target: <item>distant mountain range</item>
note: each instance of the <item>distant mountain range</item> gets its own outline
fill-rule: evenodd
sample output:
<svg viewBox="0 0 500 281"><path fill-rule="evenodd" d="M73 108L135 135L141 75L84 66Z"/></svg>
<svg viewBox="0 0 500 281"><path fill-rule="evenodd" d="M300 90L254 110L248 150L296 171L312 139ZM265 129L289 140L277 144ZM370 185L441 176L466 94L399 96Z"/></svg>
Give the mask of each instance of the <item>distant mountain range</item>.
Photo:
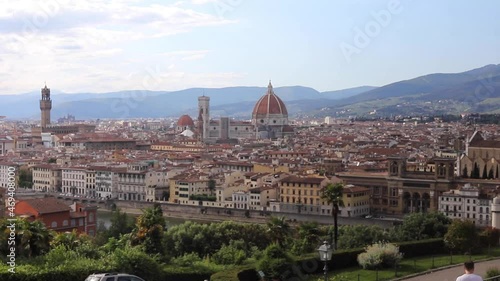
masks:
<svg viewBox="0 0 500 281"><path fill-rule="evenodd" d="M378 87L365 86L335 91L321 92L309 87L297 86L277 87L274 92L284 101L291 116L365 116L457 114L467 112L490 113L500 113L500 65L488 65L483 67L460 73L446 74L441 73L431 74ZM255 103L266 91L266 87L229 87L225 88L192 88L179 91L147 91L137 90L106 93L83 93L69 94L51 91L53 101L52 120L70 113L78 119L154 117L173 117L187 114L196 117L197 98L202 95L209 96L213 117L222 116L236 117L249 119ZM12 118L39 118L39 105L40 91L17 95L1 95L0 114Z"/></svg>
<svg viewBox="0 0 500 281"><path fill-rule="evenodd" d="M159 117L178 116L184 114L189 114L194 117L197 111L198 97L204 95L209 96L212 110L212 116L232 116L246 118L250 118L253 107L259 98L266 93L268 87L229 87L225 88L193 88L177 91L157 91L135 90L105 93L82 93L68 94L55 91L51 91L51 96L53 103L51 114L52 120L70 114L74 115L78 119L115 118ZM286 103L291 115L304 109L300 108L294 109L294 104L299 105L304 99L308 109L313 111L322 100L332 101L358 94L376 88L367 86L322 93L312 88L300 86L290 86L274 88L275 93ZM0 115L4 115L10 118L39 118L39 106L40 92L31 92L26 94L1 96Z"/></svg>
<svg viewBox="0 0 500 281"><path fill-rule="evenodd" d="M484 113L500 113L500 65L489 65L461 73L445 74L441 73L425 75L413 79L396 82L352 96L339 100L335 105L323 110L322 114L331 115L392 115L396 114L411 115L442 114L457 114L469 112Z"/></svg>

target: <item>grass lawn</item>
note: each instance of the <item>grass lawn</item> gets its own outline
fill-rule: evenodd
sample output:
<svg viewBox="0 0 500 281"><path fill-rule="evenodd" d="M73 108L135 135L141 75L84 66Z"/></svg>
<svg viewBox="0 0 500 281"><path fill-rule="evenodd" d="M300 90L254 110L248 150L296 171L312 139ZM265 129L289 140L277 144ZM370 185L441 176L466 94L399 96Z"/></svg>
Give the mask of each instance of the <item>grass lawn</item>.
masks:
<svg viewBox="0 0 500 281"><path fill-rule="evenodd" d="M397 269L371 270L365 270L360 267L355 267L334 271L328 274L329 280L345 280L354 281L358 280L363 281L390 280L419 272L423 272L435 268L446 266L453 264L460 264L471 259L474 261L494 257L500 257L500 248L491 248L489 255L486 250L484 254L478 254L470 256L466 255L444 255L426 256L413 258L403 259L401 263ZM312 275L311 280L321 280L322 274ZM335 275L338 279L332 279ZM345 279L339 279L340 275Z"/></svg>

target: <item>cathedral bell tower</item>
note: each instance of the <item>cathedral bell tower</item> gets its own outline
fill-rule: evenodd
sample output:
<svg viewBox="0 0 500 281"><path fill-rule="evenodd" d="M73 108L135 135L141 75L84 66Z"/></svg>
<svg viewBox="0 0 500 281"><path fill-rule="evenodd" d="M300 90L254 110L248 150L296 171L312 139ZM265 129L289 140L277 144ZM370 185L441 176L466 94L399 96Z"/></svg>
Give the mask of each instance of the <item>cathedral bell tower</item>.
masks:
<svg viewBox="0 0 500 281"><path fill-rule="evenodd" d="M207 96L202 96L198 97L198 107L199 111L198 118L198 132L201 141L205 141L209 137L209 133L210 117L209 108L210 98Z"/></svg>
<svg viewBox="0 0 500 281"><path fill-rule="evenodd" d="M42 95L40 100L41 120L41 127L44 128L48 126L46 125L50 125L50 113L52 106L52 102L50 96L50 90L45 84L45 87L41 89L41 95Z"/></svg>

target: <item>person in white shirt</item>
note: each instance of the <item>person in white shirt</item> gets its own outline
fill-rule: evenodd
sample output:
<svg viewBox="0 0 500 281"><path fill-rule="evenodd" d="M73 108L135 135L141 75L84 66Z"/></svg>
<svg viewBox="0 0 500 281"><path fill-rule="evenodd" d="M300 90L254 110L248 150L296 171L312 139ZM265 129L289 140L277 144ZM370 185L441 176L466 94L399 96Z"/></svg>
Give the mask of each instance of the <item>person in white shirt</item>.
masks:
<svg viewBox="0 0 500 281"><path fill-rule="evenodd" d="M464 267L465 273L457 278L456 281L483 281L483 278L480 276L476 274L474 274L474 261L464 262Z"/></svg>

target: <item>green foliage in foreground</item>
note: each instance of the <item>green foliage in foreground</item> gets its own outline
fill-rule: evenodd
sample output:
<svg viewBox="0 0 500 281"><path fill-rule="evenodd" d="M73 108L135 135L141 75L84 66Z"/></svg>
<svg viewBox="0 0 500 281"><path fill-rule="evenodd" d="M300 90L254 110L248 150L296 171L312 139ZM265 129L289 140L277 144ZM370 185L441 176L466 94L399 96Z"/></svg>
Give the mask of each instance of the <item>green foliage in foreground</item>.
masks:
<svg viewBox="0 0 500 281"><path fill-rule="evenodd" d="M496 277L496 276L500 276L500 268L488 268L486 274L485 278Z"/></svg>
<svg viewBox="0 0 500 281"><path fill-rule="evenodd" d="M399 263L403 257L403 254L399 252L399 247L393 244L380 242L382 243L376 243L372 245L367 247L365 252L359 255L358 256L358 263L365 269L388 268L393 267Z"/></svg>
<svg viewBox="0 0 500 281"><path fill-rule="evenodd" d="M334 270L329 274L329 278L339 275L343 276L349 280L358 280L358 275L360 280L376 280L377 276L379 281L387 280L391 280L397 277L400 277L437 268L439 267L448 266L451 264L459 265L471 259L475 261L494 257L498 258L500 255L500 248L494 248L489 252L468 256L470 255L454 255L452 256L444 254L429 256L430 255L411 258L404 257L403 259L397 268L382 269L376 270L367 270L363 269L359 266L354 266L347 268ZM319 279L322 273L318 272L313 276Z"/></svg>

